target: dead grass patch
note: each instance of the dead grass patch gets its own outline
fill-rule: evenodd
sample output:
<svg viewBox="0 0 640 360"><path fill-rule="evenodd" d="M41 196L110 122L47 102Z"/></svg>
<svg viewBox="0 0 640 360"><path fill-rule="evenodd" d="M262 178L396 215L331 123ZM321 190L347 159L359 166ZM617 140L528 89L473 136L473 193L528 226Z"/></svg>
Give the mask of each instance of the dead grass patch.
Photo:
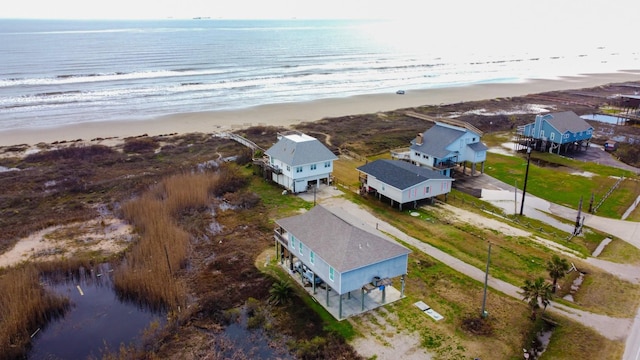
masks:
<svg viewBox="0 0 640 360"><path fill-rule="evenodd" d="M640 286L632 284L620 279L613 275L599 270L587 268L588 273L585 275L584 280L578 292L573 295L575 303L583 307L589 311L605 314L610 316L630 318L634 317L640 302Z"/></svg>

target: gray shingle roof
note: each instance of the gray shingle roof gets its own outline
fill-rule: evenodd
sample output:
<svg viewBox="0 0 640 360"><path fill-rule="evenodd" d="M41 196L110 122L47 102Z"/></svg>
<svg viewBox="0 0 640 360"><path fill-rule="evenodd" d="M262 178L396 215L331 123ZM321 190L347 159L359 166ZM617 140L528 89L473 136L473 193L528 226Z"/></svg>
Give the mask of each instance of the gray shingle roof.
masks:
<svg viewBox="0 0 640 360"><path fill-rule="evenodd" d="M282 219L276 220L277 224L300 240L303 244L335 269L342 273L411 253L408 249L394 242L383 237L369 226L338 209L328 209L318 204L306 213Z"/></svg>
<svg viewBox="0 0 640 360"><path fill-rule="evenodd" d="M403 190L431 179L441 179L452 180L452 178L441 174L437 172L424 167L420 167L404 161L398 160L379 159L359 167L357 169L362 172L375 177L385 183L398 189Z"/></svg>
<svg viewBox="0 0 640 360"><path fill-rule="evenodd" d="M422 152L422 153L439 158L444 158L452 152L445 148L448 146L460 137L465 134L465 130L459 130L443 126L436 124L423 133L423 144L419 145L415 144L415 138L411 143L410 149Z"/></svg>
<svg viewBox="0 0 640 360"><path fill-rule="evenodd" d="M568 131L574 133L585 131L593 128L588 122L581 118L576 114L572 111L561 112L548 114L544 115L544 119L552 126L561 133L564 133Z"/></svg>
<svg viewBox="0 0 640 360"><path fill-rule="evenodd" d="M472 150L477 152L478 151L488 150L488 147L484 144L480 142L476 142L478 143L472 143L468 145Z"/></svg>
<svg viewBox="0 0 640 360"><path fill-rule="evenodd" d="M297 166L333 160L338 159L329 149L316 139L306 135L282 136L279 141L267 150L265 153L274 158L282 161L286 164L293 166Z"/></svg>

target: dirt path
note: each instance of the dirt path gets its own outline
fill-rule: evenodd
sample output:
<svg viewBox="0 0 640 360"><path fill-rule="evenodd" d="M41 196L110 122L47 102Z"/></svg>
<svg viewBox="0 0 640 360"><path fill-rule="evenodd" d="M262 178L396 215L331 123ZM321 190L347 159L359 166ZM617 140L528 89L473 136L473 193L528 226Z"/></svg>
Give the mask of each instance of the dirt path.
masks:
<svg viewBox="0 0 640 360"><path fill-rule="evenodd" d="M101 252L105 254L113 254L124 250L129 244L132 238L132 226L112 216L102 216L98 218L85 222L69 224L62 226L53 226L39 231L19 240L13 248L0 255L0 267L9 267L24 261L37 259L44 260L63 257L68 257L77 252Z"/></svg>

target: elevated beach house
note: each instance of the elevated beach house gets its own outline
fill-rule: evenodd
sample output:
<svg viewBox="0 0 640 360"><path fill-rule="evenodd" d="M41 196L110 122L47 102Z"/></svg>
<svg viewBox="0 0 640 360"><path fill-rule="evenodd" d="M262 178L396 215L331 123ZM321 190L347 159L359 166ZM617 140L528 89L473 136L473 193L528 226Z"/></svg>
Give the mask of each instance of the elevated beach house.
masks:
<svg viewBox="0 0 640 360"><path fill-rule="evenodd" d="M357 168L360 173L360 180L362 189L368 193L375 193L381 200L383 196L390 200L392 206L397 203L401 211L404 204L411 203L415 209L420 201L427 199L431 199L442 194L450 193L453 180L454 179L450 177L426 167L420 167L405 161L397 160L380 159L366 164Z"/></svg>
<svg viewBox="0 0 640 360"><path fill-rule="evenodd" d="M404 281L408 266L408 256L410 251L340 208L330 208L318 205L303 214L276 220L275 237L276 253L281 264L288 264L292 274L294 270L293 263L299 261L313 274L313 293L320 292L320 303L339 320L351 315L371 309L404 297ZM392 278L400 277L401 289L400 293L392 286ZM324 283L324 290L315 288L315 277L321 278ZM392 289L397 296L391 296Z"/></svg>
<svg viewBox="0 0 640 360"><path fill-rule="evenodd" d="M528 147L541 151L546 151L559 154L575 150L585 150L589 147L589 143L593 132L593 127L586 121L570 110L564 112L552 113L541 115L537 115L534 122L525 125L518 128L518 144L526 149Z"/></svg>
<svg viewBox="0 0 640 360"><path fill-rule="evenodd" d="M312 186L318 186L322 183L329 183L333 167L333 162L338 158L328 148L315 138L298 132L289 132L291 133L278 134L278 141L265 152L271 174L272 180L293 193L298 193L306 191Z"/></svg>
<svg viewBox="0 0 640 360"><path fill-rule="evenodd" d="M463 165L463 173L469 163L471 169L471 173L475 174L477 164L481 164L481 173L484 173L484 164L488 147L481 142L481 131L467 123L457 120L455 124L451 121L443 122L439 120L436 124L423 133L420 133L411 141L409 159L412 163L429 168L447 176L452 176L452 171L456 166Z"/></svg>

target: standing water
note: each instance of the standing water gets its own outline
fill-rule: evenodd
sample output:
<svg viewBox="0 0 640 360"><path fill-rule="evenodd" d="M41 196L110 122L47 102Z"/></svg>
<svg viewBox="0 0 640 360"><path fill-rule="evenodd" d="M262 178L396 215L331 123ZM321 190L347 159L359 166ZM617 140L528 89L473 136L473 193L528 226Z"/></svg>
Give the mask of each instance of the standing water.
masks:
<svg viewBox="0 0 640 360"><path fill-rule="evenodd" d="M81 268L77 274L70 275L63 279L48 278L43 281L53 291L70 299L71 307L65 316L49 324L35 334L32 343L32 349L28 355L28 359L74 359L101 358L105 351L117 351L121 344L127 345L139 343L144 329L154 322L164 322L162 315L143 308L136 304L120 299L115 292L112 281L112 270L109 264L102 264L90 270Z"/></svg>

